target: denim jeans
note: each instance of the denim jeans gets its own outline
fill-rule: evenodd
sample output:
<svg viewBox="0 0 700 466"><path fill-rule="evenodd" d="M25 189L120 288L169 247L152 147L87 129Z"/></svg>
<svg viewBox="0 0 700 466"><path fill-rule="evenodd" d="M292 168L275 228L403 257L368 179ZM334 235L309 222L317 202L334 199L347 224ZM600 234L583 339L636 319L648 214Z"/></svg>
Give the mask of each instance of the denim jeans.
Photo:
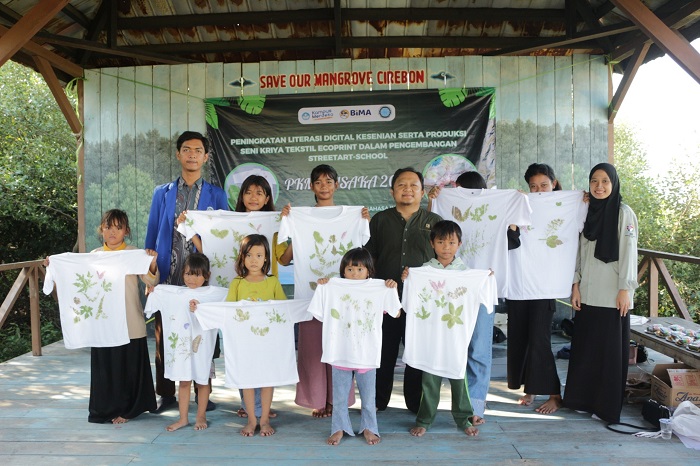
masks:
<svg viewBox="0 0 700 466"><path fill-rule="evenodd" d="M255 412L254 414L256 418L260 418L262 413L261 390L261 388L254 388L255 402ZM245 405L243 397L243 391L239 389L239 392L241 400L242 409L245 411Z"/></svg>
<svg viewBox="0 0 700 466"><path fill-rule="evenodd" d="M495 312L487 313L487 309L484 305L480 305L477 319L473 335L468 350L467 377L468 388L472 406L475 416L483 417L485 409L487 393L489 388L491 372L492 358L493 327L495 316Z"/></svg>
<svg viewBox="0 0 700 466"><path fill-rule="evenodd" d="M361 403L361 420L359 432L363 434L364 430L368 430L376 435L379 435L378 430L375 399L376 370L373 369L361 374L354 371L343 370L332 367L333 395L333 408L331 424L331 435L341 430L354 437L354 434L349 416L348 405L348 397L345 395L352 386L353 374L354 376L360 393Z"/></svg>

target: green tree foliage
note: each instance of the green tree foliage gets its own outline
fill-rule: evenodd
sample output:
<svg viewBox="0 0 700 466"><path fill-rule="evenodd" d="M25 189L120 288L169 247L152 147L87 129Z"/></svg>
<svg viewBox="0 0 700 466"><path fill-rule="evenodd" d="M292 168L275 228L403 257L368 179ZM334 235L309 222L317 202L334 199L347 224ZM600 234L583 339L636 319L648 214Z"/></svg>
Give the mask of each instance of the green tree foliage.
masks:
<svg viewBox="0 0 700 466"><path fill-rule="evenodd" d="M623 125L615 127L615 163L620 177L623 201L632 207L639 220L639 248L700 257L700 184L697 180L700 176L700 163L697 158L680 161L673 156L669 157L668 171L664 173L649 173L647 155L634 130ZM668 269L691 313L697 322L700 318L700 265L665 260ZM661 285L660 314L675 315L675 310L665 288ZM635 297L635 306L639 311L648 309L648 293L643 282Z"/></svg>
<svg viewBox="0 0 700 466"><path fill-rule="evenodd" d="M47 254L71 250L77 238L76 139L71 132L51 93L40 75L21 65L12 62L8 62L0 68L0 199L0 257L4 263L37 259Z"/></svg>
<svg viewBox="0 0 700 466"><path fill-rule="evenodd" d="M13 62L6 62L0 70L0 262L7 263L38 259L50 254L70 251L77 241L77 179L75 158L77 142L42 77L28 68ZM31 333L29 327L29 305L28 294L25 286L0 332L0 339L3 343L0 353L0 361L13 357L31 350ZM60 338L60 327L55 302L41 294L42 344L48 344ZM4 299L17 275L18 271L0 272L0 299Z"/></svg>

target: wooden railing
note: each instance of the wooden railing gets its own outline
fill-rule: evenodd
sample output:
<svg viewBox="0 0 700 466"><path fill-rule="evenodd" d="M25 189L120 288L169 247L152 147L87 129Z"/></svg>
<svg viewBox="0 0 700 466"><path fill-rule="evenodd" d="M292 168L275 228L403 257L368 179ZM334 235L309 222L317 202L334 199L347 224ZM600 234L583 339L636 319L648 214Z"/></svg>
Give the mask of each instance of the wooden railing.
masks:
<svg viewBox="0 0 700 466"><path fill-rule="evenodd" d="M639 253L643 258L638 267L638 278L640 282L644 274L648 272L649 309L650 317L658 317L659 291L659 275L668 290L671 299L678 314L686 320L692 320L686 305L679 292L663 260L685 262L700 265L700 258L643 249L639 249ZM46 274L41 260L17 263L0 264L0 272L21 269L18 276L5 299L0 307L0 329L4 323L12 308L28 281L29 284L30 312L32 340L32 355L41 356L41 344L39 294L38 278Z"/></svg>
<svg viewBox="0 0 700 466"><path fill-rule="evenodd" d="M19 274L0 307L0 328L2 327L14 304L28 281L29 284L30 313L32 350L33 356L41 356L42 352L41 343L41 332L38 279L40 275L45 277L45 271L42 265L42 260L4 264L0 264L0 272L12 270L20 269Z"/></svg>
<svg viewBox="0 0 700 466"><path fill-rule="evenodd" d="M649 313L650 317L658 317L659 293L659 277L660 275L669 293L671 299L678 314L685 319L692 321L691 317L686 304L682 298L663 260L669 260L700 265L700 258L692 256L674 254L643 249L639 249L638 252L643 258L638 267L638 280L641 284L641 278L648 271Z"/></svg>

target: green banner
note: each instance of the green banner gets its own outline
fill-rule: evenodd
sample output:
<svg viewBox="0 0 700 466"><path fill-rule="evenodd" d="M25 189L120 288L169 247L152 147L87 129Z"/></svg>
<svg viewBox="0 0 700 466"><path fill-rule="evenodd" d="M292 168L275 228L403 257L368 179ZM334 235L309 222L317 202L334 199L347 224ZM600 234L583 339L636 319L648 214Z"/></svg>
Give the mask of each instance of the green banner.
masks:
<svg viewBox="0 0 700 466"><path fill-rule="evenodd" d="M426 185L444 185L454 181L464 171L477 170L488 180L494 179L495 157L495 93L493 88L465 88L459 89L400 91L349 92L319 94L299 94L207 99L205 104L208 134L212 142L212 163L215 179L228 193L231 206L235 205L240 185L248 175L257 174L265 176L271 182L277 208L289 202L293 205L313 205L314 199L309 187L309 176L312 168L322 163L333 166L339 174L339 188L334 198L337 205L364 205L374 212L393 205L389 190L393 172L399 168L410 166L425 173Z"/></svg>

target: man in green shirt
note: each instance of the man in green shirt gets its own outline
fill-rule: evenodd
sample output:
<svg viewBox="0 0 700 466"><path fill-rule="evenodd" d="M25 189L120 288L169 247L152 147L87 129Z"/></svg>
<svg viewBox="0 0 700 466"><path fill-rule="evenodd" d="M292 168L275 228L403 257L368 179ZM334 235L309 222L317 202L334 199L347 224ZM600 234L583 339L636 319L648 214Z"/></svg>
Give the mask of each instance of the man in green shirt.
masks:
<svg viewBox="0 0 700 466"><path fill-rule="evenodd" d="M420 207L424 193L423 178L421 173L412 168L403 168L396 171L392 179L391 193L397 205L374 215L370 222L371 238L365 246L371 253L375 262L376 278L395 280L398 284L398 292L401 297L403 287L400 277L405 267L419 267L435 256L430 241L430 233L433 225L443 218ZM393 386L394 371L400 344L405 336L405 313L398 318L384 316L381 363L376 375L376 405L379 410L385 410L390 399ZM422 371L407 366L404 373L404 398L408 409L416 413L420 405L422 376Z"/></svg>

